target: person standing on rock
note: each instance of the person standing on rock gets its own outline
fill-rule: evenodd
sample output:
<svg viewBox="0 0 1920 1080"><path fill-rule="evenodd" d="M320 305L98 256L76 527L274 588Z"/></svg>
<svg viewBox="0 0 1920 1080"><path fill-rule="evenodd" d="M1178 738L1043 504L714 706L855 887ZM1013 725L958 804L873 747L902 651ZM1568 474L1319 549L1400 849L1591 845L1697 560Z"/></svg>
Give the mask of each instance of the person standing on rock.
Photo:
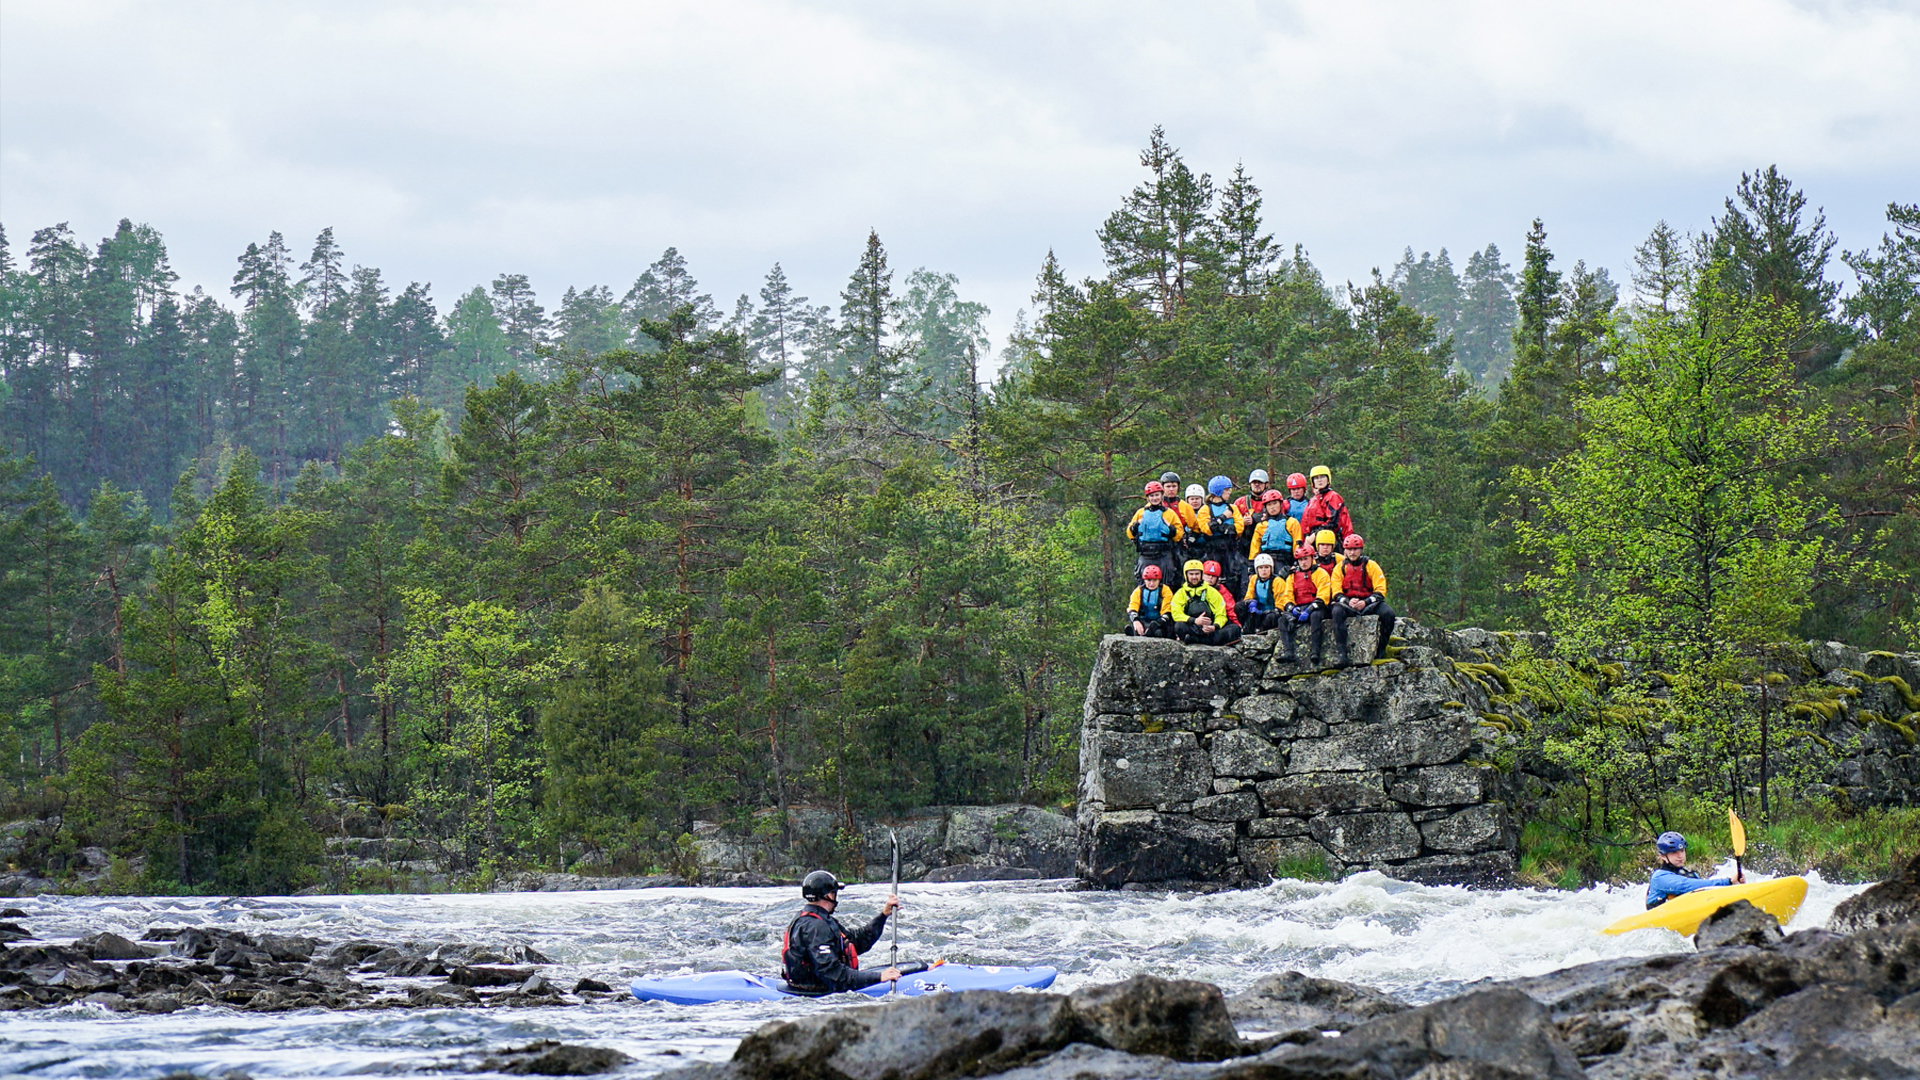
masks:
<svg viewBox="0 0 1920 1080"><path fill-rule="evenodd" d="M1264 553L1272 556L1276 562L1288 558L1301 541L1302 535L1299 524L1288 516L1285 496L1270 488L1263 504L1264 518L1249 529L1248 557L1252 558Z"/></svg>
<svg viewBox="0 0 1920 1080"><path fill-rule="evenodd" d="M1253 469L1249 476L1248 483L1250 493L1235 500L1234 504L1241 514L1250 524L1261 511L1264 504L1264 492L1271 489L1269 473L1263 469Z"/></svg>
<svg viewBox="0 0 1920 1080"><path fill-rule="evenodd" d="M1650 910L1659 906L1672 897L1704 889L1728 886L1745 883L1743 871L1737 871L1733 878L1720 877L1701 879L1698 874L1686 868L1687 844L1685 837L1678 832L1668 831L1659 835L1656 840L1657 866L1651 876L1646 898L1646 907Z"/></svg>
<svg viewBox="0 0 1920 1080"><path fill-rule="evenodd" d="M1283 662L1297 662L1296 632L1300 623L1305 622L1310 626L1311 661L1314 666L1321 664L1323 655L1325 610L1331 598L1330 576L1324 578L1317 572L1316 553L1313 547L1303 544L1294 551L1294 565L1284 592L1285 604L1280 614L1278 624L1283 636L1284 647Z"/></svg>
<svg viewBox="0 0 1920 1080"><path fill-rule="evenodd" d="M1350 515L1343 498L1332 488L1330 467L1318 464L1311 469L1312 494L1302 514L1300 523L1305 534L1324 529L1332 530L1338 538L1343 538L1354 531Z"/></svg>
<svg viewBox="0 0 1920 1080"><path fill-rule="evenodd" d="M1142 569L1142 583L1134 591L1127 604L1128 622L1125 632L1131 636L1169 638L1173 637L1173 622L1171 617L1173 588L1163 586L1161 569L1158 565L1149 564Z"/></svg>
<svg viewBox="0 0 1920 1080"><path fill-rule="evenodd" d="M848 933L833 915L842 884L827 870L815 870L804 877L801 888L805 905L787 928L782 939L782 962L789 989L798 994L827 994L860 989L883 981L896 982L902 973L891 966L878 973L859 970L859 953L871 949L878 941L889 916L899 907L899 897L890 895L879 914L856 932Z"/></svg>
<svg viewBox="0 0 1920 1080"><path fill-rule="evenodd" d="M1158 481L1148 481L1144 487L1145 505L1137 511L1126 527L1127 536L1135 542L1137 555L1135 576L1137 580L1144 580L1144 571L1150 566L1160 570L1163 579L1172 575L1175 567L1174 558L1185 535L1185 530L1179 514L1166 504L1164 487Z"/></svg>
<svg viewBox="0 0 1920 1080"><path fill-rule="evenodd" d="M1221 592L1204 581L1204 565L1198 560L1188 560L1183 567L1185 583L1172 597L1174 630L1177 639L1186 644L1213 645L1229 644L1240 636L1240 627L1229 625Z"/></svg>
<svg viewBox="0 0 1920 1080"><path fill-rule="evenodd" d="M1287 476L1287 514L1296 524L1300 525L1300 535L1306 535L1303 519L1305 510L1310 500L1308 481L1306 475L1296 472Z"/></svg>
<svg viewBox="0 0 1920 1080"><path fill-rule="evenodd" d="M1329 575L1336 580L1336 592L1331 604L1336 648L1336 666L1344 667L1350 664L1347 622L1353 618L1376 616L1379 620L1378 643L1372 661L1384 656L1397 618L1386 602L1387 580L1379 564L1364 554L1364 540L1358 533L1349 533L1344 540L1344 558L1336 575Z"/></svg>
<svg viewBox="0 0 1920 1080"><path fill-rule="evenodd" d="M1247 526L1245 517L1228 498L1232 490L1231 478L1218 474L1209 480L1208 495L1202 511L1208 515L1207 524L1208 535L1207 558L1222 565L1229 581L1238 580L1245 565L1244 546L1246 542L1244 532Z"/></svg>
<svg viewBox="0 0 1920 1080"><path fill-rule="evenodd" d="M1179 504L1186 540L1183 553L1187 559L1206 559L1212 543L1211 525L1206 508L1206 493L1202 486L1196 483L1186 486L1184 497Z"/></svg>

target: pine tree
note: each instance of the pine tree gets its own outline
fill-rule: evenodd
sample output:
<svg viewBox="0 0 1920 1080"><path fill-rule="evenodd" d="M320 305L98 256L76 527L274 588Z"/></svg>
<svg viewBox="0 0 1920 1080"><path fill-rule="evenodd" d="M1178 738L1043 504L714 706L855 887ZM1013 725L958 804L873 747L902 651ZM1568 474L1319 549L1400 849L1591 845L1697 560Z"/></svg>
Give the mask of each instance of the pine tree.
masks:
<svg viewBox="0 0 1920 1080"><path fill-rule="evenodd" d="M651 347L651 340L638 329L643 321L664 321L682 307L691 307L695 326L703 333L720 321L710 295L700 293L698 284L688 269L686 261L674 247L668 247L659 258L640 275L620 303L637 349Z"/></svg>
<svg viewBox="0 0 1920 1080"><path fill-rule="evenodd" d="M570 286L563 295L561 306L555 313L554 326L557 335L556 344L561 348L580 356L596 356L622 348L626 345L626 332L620 307L614 303L610 288L604 286L593 286L581 291Z"/></svg>
<svg viewBox="0 0 1920 1080"><path fill-rule="evenodd" d="M899 353L888 346L887 335L894 310L892 275L885 250L875 230L870 232L861 261L841 294L839 350L843 357L841 365L855 401L875 405L888 398L898 377Z"/></svg>
<svg viewBox="0 0 1920 1080"><path fill-rule="evenodd" d="M547 343L549 326L545 311L536 301L534 293L525 274L504 274L494 280L491 287L491 312L506 340L507 351L516 367L530 377L536 377L543 371L537 350Z"/></svg>
<svg viewBox="0 0 1920 1080"><path fill-rule="evenodd" d="M1803 223L1807 199L1774 165L1751 174L1743 173L1734 196L1724 200L1725 216L1714 219L1712 230L1699 242L1702 262L1725 262L1724 277L1730 286L1764 298L1790 313L1801 333L1789 346L1801 378L1833 365L1847 341L1844 330L1833 321L1840 286L1826 278L1827 263L1838 242L1827 229L1823 211L1815 210L1811 220Z"/></svg>
<svg viewBox="0 0 1920 1080"><path fill-rule="evenodd" d="M1640 309L1657 317L1670 317L1684 309L1693 269L1686 239L1663 220L1658 222L1646 240L1636 249L1632 282Z"/></svg>
<svg viewBox="0 0 1920 1080"><path fill-rule="evenodd" d="M1470 255L1461 276L1462 309L1455 331L1455 354L1461 369L1483 390L1496 389L1506 378L1512 355L1512 333L1519 314L1511 291L1515 281L1495 244L1489 244L1485 250Z"/></svg>
<svg viewBox="0 0 1920 1080"><path fill-rule="evenodd" d="M1210 176L1193 173L1166 139L1164 130L1156 125L1139 161L1152 177L1129 194L1122 208L1110 215L1099 234L1111 280L1129 295L1139 295L1156 307L1162 318L1171 318L1184 303L1197 275L1220 264L1210 217L1214 195ZM1244 194L1240 214L1245 215Z"/></svg>
<svg viewBox="0 0 1920 1080"><path fill-rule="evenodd" d="M1260 190L1246 174L1242 164L1236 163L1234 172L1220 192L1218 209L1214 217L1212 246L1217 250L1227 290L1231 295L1249 298L1262 290L1274 263L1281 257L1271 235L1262 232L1263 224L1261 218L1262 198Z"/></svg>

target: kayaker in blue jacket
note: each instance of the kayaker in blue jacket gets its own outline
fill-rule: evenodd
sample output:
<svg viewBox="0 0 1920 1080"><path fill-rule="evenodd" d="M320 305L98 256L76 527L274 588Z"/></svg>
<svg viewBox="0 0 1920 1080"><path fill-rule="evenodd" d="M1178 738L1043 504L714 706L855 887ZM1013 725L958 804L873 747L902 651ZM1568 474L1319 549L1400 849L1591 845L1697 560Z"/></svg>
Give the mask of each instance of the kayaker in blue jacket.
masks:
<svg viewBox="0 0 1920 1080"><path fill-rule="evenodd" d="M1678 832L1668 831L1659 835L1656 840L1658 866L1652 873L1647 893L1646 904L1647 909L1656 908L1672 897L1700 890L1745 883L1744 872L1739 872L1731 879L1723 877L1704 879L1685 867L1687 843L1685 837Z"/></svg>

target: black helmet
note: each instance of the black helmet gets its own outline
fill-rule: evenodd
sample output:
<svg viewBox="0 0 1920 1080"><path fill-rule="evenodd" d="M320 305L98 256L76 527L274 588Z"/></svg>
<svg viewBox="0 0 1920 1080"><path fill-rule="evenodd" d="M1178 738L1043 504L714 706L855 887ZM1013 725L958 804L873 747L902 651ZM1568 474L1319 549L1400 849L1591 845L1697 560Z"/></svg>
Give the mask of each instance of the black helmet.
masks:
<svg viewBox="0 0 1920 1080"><path fill-rule="evenodd" d="M803 898L809 901L815 901L826 897L835 896L841 887L841 883L829 872L824 870L817 870L808 874L803 880L801 887Z"/></svg>

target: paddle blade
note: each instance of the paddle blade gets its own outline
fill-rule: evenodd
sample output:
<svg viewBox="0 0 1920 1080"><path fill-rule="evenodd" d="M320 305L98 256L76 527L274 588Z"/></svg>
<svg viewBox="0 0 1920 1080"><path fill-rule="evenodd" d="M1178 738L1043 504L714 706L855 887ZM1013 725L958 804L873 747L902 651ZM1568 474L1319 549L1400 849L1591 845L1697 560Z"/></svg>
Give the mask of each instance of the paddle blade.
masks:
<svg viewBox="0 0 1920 1080"><path fill-rule="evenodd" d="M1744 856L1747 841L1743 824L1731 808L1729 810L1730 830L1733 849L1736 858Z"/></svg>

